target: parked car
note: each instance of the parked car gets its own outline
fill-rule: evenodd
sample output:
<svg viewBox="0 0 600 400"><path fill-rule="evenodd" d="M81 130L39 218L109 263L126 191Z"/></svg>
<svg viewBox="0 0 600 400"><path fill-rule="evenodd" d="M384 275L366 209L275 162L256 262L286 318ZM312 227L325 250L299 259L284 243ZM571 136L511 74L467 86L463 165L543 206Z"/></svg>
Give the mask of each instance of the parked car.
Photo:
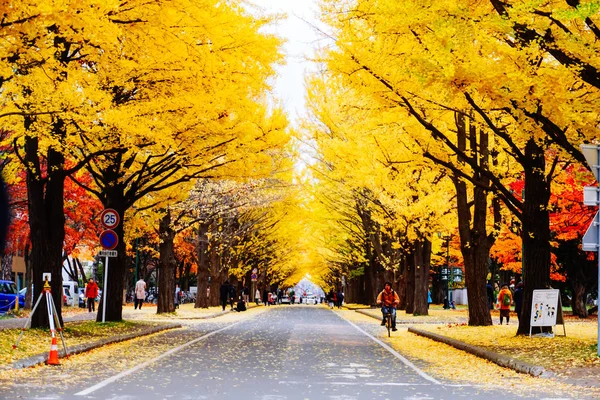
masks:
<svg viewBox="0 0 600 400"><path fill-rule="evenodd" d="M281 300L281 304L290 304L291 302L291 300L288 295L284 295Z"/></svg>
<svg viewBox="0 0 600 400"><path fill-rule="evenodd" d="M19 291L19 296L23 298L23 307L24 305L24 301L25 297L27 294L27 288L24 288ZM63 286L63 305L67 305L68 301L68 298L66 292L66 290ZM32 305L34 304L34 300L32 297ZM20 301L20 306L22 306Z"/></svg>
<svg viewBox="0 0 600 400"><path fill-rule="evenodd" d="M64 306L68 306L73 304L73 299L68 288L64 287L63 288L63 304Z"/></svg>
<svg viewBox="0 0 600 400"><path fill-rule="evenodd" d="M68 298L67 301L67 305L71 306L75 306L78 302L78 296L79 290L77 282L69 281L63 281L63 288L67 288L66 293Z"/></svg>
<svg viewBox="0 0 600 400"><path fill-rule="evenodd" d="M305 303L308 304L313 304L315 305L319 303L319 302L317 297L313 295L310 295L305 298Z"/></svg>
<svg viewBox="0 0 600 400"><path fill-rule="evenodd" d="M5 280L0 280L0 314L7 313L10 309L14 309L17 297L19 302L19 307L23 307L25 297L20 294L14 282Z"/></svg>
<svg viewBox="0 0 600 400"><path fill-rule="evenodd" d="M80 308L86 308L86 304L85 289L83 288L78 288L78 304Z"/></svg>

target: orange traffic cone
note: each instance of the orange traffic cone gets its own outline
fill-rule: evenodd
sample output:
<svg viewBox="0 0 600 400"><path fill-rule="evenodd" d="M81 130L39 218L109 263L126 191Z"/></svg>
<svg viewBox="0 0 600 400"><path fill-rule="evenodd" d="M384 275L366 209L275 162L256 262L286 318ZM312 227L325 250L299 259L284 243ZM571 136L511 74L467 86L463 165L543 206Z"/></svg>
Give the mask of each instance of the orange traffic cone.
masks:
<svg viewBox="0 0 600 400"><path fill-rule="evenodd" d="M51 349L50 350L49 356L47 362L48 365L59 365L58 349L56 337L52 337Z"/></svg>

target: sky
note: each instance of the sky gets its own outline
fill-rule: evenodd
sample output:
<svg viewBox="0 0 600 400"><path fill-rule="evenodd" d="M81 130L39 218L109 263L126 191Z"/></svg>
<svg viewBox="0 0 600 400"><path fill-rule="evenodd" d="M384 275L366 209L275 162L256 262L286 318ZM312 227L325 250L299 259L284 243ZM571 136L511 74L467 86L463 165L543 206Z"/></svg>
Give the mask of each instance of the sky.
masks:
<svg viewBox="0 0 600 400"><path fill-rule="evenodd" d="M315 67L306 59L311 57L319 39L310 24L316 24L316 17L318 8L315 0L250 0L255 4L261 7L268 13L286 13L289 17L282 21L274 28L274 32L288 40L284 47L286 57L286 64L278 69L278 75L274 84L274 94L281 102L288 114L292 124L297 125L298 119L305 114L305 105L304 96L305 92L304 79L305 71Z"/></svg>

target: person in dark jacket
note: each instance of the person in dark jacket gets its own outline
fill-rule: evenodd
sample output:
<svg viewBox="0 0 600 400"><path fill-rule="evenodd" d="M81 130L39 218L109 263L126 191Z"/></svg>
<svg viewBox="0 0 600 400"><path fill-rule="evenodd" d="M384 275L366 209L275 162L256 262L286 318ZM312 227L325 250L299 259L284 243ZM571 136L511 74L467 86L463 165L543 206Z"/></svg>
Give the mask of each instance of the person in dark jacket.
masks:
<svg viewBox="0 0 600 400"><path fill-rule="evenodd" d="M220 302L222 306L222 310L225 311L225 309L229 300L230 286L231 286L228 280L226 280L220 287Z"/></svg>
<svg viewBox="0 0 600 400"><path fill-rule="evenodd" d="M495 298L494 293L494 289L491 281L488 281L486 288L488 302L488 306L490 310L494 309Z"/></svg>
<svg viewBox="0 0 600 400"><path fill-rule="evenodd" d="M513 295L513 299L515 306L515 312L517 315L518 320L520 320L520 315L522 310L523 296L523 290L524 286L523 282L519 282L516 286Z"/></svg>
<svg viewBox="0 0 600 400"><path fill-rule="evenodd" d="M235 300L237 296L237 292L235 286L232 284L230 284L229 287L229 304L230 302L231 311L235 310L234 309L234 306Z"/></svg>
<svg viewBox="0 0 600 400"><path fill-rule="evenodd" d="M336 293L336 305L340 310L344 300L344 295L342 291L340 290L339 289Z"/></svg>

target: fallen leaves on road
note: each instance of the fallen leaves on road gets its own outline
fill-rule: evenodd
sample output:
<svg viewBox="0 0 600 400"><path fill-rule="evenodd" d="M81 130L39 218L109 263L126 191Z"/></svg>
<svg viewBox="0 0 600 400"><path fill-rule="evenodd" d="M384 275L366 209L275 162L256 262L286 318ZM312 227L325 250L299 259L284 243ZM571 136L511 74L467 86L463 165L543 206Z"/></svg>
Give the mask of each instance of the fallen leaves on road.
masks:
<svg viewBox="0 0 600 400"><path fill-rule="evenodd" d="M516 372L447 345L410 333L400 325L398 330L389 340L385 329L381 328L380 338L391 344L393 348L413 362L420 368L438 379L457 384L467 384L493 388L510 390L518 393L522 387L534 391L546 392L551 390L558 395L561 393L570 398L584 398L595 395L600 397L600 387L589 388L567 384L556 379L548 378L538 378ZM420 329L427 329L443 335L449 332L448 336L474 344L486 343L498 345L503 342L510 343L510 339L515 339L514 335L516 330L514 326L493 326L486 332L481 333L482 327L469 327L458 324L437 326L429 324L415 325ZM345 311L343 316L356 324L378 324L377 320L355 312ZM522 351L523 346L534 342L522 342L531 339L517 338ZM576 337L561 343L578 343ZM588 337L589 331L586 329L581 331L584 337ZM536 339L542 341L540 345L545 344L551 339ZM552 347L560 347L560 343L555 342ZM495 332L501 333L497 338Z"/></svg>

